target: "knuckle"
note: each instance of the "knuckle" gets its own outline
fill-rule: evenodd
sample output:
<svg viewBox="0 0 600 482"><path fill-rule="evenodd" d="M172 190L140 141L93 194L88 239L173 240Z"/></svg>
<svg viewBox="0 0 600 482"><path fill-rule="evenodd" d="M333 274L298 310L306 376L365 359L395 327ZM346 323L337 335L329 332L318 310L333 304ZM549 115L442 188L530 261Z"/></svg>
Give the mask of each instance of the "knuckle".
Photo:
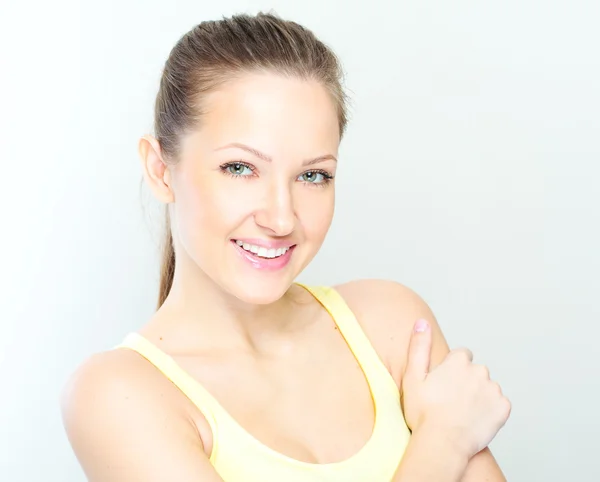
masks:
<svg viewBox="0 0 600 482"><path fill-rule="evenodd" d="M454 357L458 360L464 363L469 363L471 362L473 357L472 353L469 349L465 348L460 348L455 350L454 351Z"/></svg>
<svg viewBox="0 0 600 482"><path fill-rule="evenodd" d="M491 389L494 394L500 397L502 396L502 391L501 387L497 382L493 381L491 383Z"/></svg>
<svg viewBox="0 0 600 482"><path fill-rule="evenodd" d="M489 379L490 375L488 367L484 365L475 365L474 368L475 371L478 376L484 379Z"/></svg>

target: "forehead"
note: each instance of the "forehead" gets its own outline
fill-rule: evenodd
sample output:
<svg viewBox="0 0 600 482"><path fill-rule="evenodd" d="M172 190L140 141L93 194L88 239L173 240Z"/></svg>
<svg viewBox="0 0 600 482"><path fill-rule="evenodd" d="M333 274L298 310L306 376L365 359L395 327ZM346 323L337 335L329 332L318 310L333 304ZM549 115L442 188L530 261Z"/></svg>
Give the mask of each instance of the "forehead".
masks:
<svg viewBox="0 0 600 482"><path fill-rule="evenodd" d="M259 150L263 150L276 156L302 156L321 155L325 152L336 155L339 143L339 127L336 106L330 94L322 84L314 80L306 80L267 73L245 74L228 82L222 87L208 95L203 101L203 114L200 121L200 127L194 137L204 145L214 148L230 142L248 143Z"/></svg>

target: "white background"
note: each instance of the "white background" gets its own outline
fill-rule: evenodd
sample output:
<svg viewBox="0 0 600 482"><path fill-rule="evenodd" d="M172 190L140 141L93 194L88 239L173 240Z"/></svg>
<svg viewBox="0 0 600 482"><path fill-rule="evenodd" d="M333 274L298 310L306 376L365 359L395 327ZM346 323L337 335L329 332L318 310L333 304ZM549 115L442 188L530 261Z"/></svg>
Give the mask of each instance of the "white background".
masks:
<svg viewBox="0 0 600 482"><path fill-rule="evenodd" d="M539 0L419 2L229 1L2 1L0 8L0 156L2 164L0 257L0 480L15 482L84 481L62 430L58 396L69 374L91 353L109 348L145 322L155 308L157 281L157 208L141 185L136 140L151 130L153 103L163 62L178 38L200 21L237 13L272 9L310 28L337 52L345 67L352 102L351 123L341 149L336 218L324 248L300 280L325 284L363 277L392 278L416 290L432 307L452 346L469 346L479 362L487 364L514 404L512 416L491 447L510 481L599 481L600 381L598 375L600 232L600 29L599 2Z"/></svg>

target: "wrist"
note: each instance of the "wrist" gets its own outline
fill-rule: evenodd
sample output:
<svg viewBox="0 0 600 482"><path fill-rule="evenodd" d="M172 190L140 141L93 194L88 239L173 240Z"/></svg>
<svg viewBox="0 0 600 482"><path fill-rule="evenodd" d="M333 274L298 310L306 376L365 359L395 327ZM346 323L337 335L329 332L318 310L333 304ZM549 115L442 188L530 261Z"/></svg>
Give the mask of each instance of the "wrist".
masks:
<svg viewBox="0 0 600 482"><path fill-rule="evenodd" d="M424 427L413 432L401 462L393 478L393 482L460 482L467 467L468 459L463 451L457 448L455 444L451 443L446 435L437 431Z"/></svg>
<svg viewBox="0 0 600 482"><path fill-rule="evenodd" d="M456 430L446 428L442 428L438 425L434 423L424 423L415 430L412 435L413 437L417 436L421 439L426 440L428 445L430 445L441 453L446 454L454 460L464 461L465 466L467 464L472 455L470 448L464 441L464 437Z"/></svg>

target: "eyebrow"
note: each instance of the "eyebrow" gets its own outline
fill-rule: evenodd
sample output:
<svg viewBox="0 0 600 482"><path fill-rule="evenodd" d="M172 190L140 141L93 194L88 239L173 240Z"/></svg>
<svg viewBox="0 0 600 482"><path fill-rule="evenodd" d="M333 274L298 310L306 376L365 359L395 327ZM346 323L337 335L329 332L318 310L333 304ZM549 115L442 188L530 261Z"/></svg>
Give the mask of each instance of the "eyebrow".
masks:
<svg viewBox="0 0 600 482"><path fill-rule="evenodd" d="M241 149L267 162L272 162L272 157L256 149L241 143L234 142L215 149L217 151L229 148L236 148ZM332 160L337 162L337 158L330 154L326 154L321 156L311 159L304 160L302 164L304 166L310 165L327 160Z"/></svg>

